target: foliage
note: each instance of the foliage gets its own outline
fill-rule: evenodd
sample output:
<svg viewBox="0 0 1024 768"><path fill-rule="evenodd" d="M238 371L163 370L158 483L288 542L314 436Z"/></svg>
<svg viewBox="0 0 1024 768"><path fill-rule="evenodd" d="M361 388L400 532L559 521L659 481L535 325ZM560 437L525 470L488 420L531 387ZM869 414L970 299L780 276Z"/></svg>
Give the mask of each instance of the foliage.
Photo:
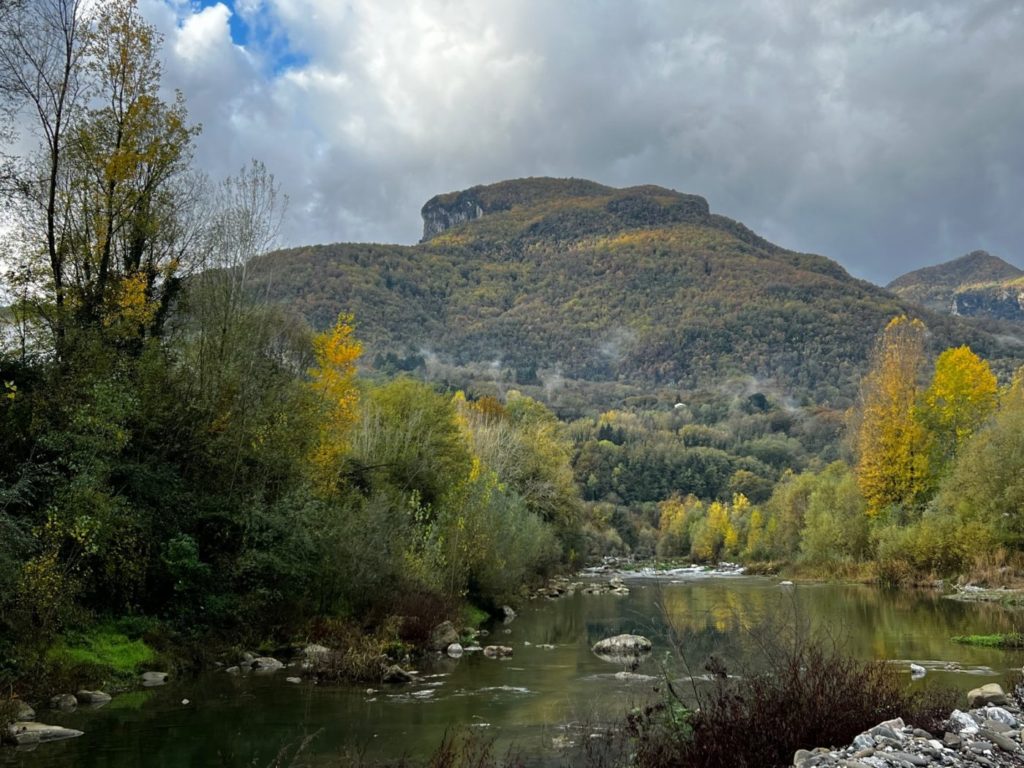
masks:
<svg viewBox="0 0 1024 768"><path fill-rule="evenodd" d="M941 475L946 464L955 458L972 433L991 416L997 405L997 382L988 365L965 346L945 350L937 358L931 384L923 394L920 409L920 417L928 431L932 446L933 463L932 476Z"/></svg>
<svg viewBox="0 0 1024 768"><path fill-rule="evenodd" d="M937 502L939 508L965 522L974 522L992 533L999 541L1016 550L1024 549L1024 426L1024 387L1019 376L1015 383L1001 398L997 412L988 425L980 429L966 442L959 457L939 491Z"/></svg>
<svg viewBox="0 0 1024 768"><path fill-rule="evenodd" d="M310 386L318 405L316 422L319 434L311 461L319 483L329 487L333 478L337 477L347 448L346 439L357 414L358 391L355 385L356 363L362 352L361 345L353 338L352 316L341 316L331 329L315 336L312 345L317 364L310 372Z"/></svg>
<svg viewBox="0 0 1024 768"><path fill-rule="evenodd" d="M110 627L101 626L85 632L70 632L58 643L49 649L46 655L47 661L51 666L70 670L83 667L90 674L101 679L105 676L128 678L141 671L142 667L155 661L157 653L141 639L132 639Z"/></svg>
<svg viewBox="0 0 1024 768"><path fill-rule="evenodd" d="M891 320L879 340L870 368L861 385L859 416L856 434L857 474L869 514L876 515L891 506L908 511L918 508L928 485L926 443L926 433L914 413L918 392L918 379L923 360L925 326L918 320L899 315Z"/></svg>

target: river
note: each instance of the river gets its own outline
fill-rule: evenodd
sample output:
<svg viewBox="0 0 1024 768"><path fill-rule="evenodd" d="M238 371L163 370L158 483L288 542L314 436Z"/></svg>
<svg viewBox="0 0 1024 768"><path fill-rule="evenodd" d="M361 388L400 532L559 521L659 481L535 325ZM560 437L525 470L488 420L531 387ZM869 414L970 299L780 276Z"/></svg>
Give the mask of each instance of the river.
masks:
<svg viewBox="0 0 1024 768"><path fill-rule="evenodd" d="M1023 614L993 605L957 603L928 592L886 591L871 586L824 584L781 586L777 579L737 576L626 577L629 596L576 594L559 600L537 600L524 604L513 623L491 625L488 642L512 646L515 656L501 661L474 654L422 664L418 682L407 686L321 686L287 683L287 669L274 675L238 677L215 671L160 687L120 694L102 708L65 714L41 710L39 719L85 731L80 739L43 745L31 752L0 749L0 766L79 766L83 768L272 766L282 747L295 747L311 734L301 765L330 766L345 752L376 758L429 755L448 729L476 729L503 749L510 743L541 760L557 761L559 744L586 736L578 724L619 720L631 706L651 699L665 669L677 679L688 669L699 678L705 658L714 651L733 664L766 621L787 625L811 622L857 657L892 660L906 670L908 686L937 681L966 690L986 682L1002 682L1009 670L1022 666L1024 653L964 646L951 642L951 636L1019 630ZM625 632L644 634L654 642L654 651L632 674L595 656L589 649L598 639ZM683 659L670 652L666 618L683 645ZM910 682L909 661L929 669L925 682Z"/></svg>

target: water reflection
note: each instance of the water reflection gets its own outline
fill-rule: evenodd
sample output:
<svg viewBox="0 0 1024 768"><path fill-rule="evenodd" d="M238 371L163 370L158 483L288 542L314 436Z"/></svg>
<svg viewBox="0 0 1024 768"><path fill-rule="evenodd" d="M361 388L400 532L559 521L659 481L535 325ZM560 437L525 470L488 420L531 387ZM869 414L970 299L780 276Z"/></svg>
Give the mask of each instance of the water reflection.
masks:
<svg viewBox="0 0 1024 768"><path fill-rule="evenodd" d="M46 745L31 754L0 750L0 766L123 768L140 765L179 768L190 766L267 766L285 743L298 744L306 734L320 732L307 751L308 765L331 765L344 750L375 756L421 755L431 751L448 728L474 728L498 738L499 745L515 741L528 750L551 749L567 723L618 718L631 706L650 697L665 673L677 677L685 667L701 675L705 659L712 653L732 662L750 661L750 640L766 622L805 621L826 628L844 648L858 657L900 660L909 673L910 660L927 668L927 681L936 679L966 689L1024 663L1023 652L967 647L950 642L954 635L1020 630L1020 614L996 606L954 603L930 593L888 592L864 586L810 585L783 587L769 579L729 578L676 583L636 581L629 596L577 594L567 599L529 603L511 625L491 627L494 641L514 648L514 657L501 661L472 654L423 666L419 683L406 687L321 687L287 684L284 675L241 679L216 673L119 698L96 712L45 713L48 721L84 730L87 735L77 741ZM653 640L654 650L634 666L609 664L590 652L595 641L617 634L642 634ZM675 656L669 639L673 634L681 640L682 658ZM962 666L959 671L945 669L950 662Z"/></svg>

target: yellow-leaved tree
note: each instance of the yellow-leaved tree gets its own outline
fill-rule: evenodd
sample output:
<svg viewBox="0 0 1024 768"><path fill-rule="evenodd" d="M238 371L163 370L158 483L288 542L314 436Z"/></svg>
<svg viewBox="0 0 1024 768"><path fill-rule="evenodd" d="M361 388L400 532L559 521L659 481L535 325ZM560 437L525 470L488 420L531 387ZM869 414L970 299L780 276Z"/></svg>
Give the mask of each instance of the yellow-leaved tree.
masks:
<svg viewBox="0 0 1024 768"><path fill-rule="evenodd" d="M918 396L918 379L924 356L925 327L922 321L902 315L893 318L885 328L877 344L870 367L861 384L858 418L855 428L858 482L867 504L867 514L874 516L889 508L899 508L905 511L918 508L929 485L928 470L927 432L915 413Z"/></svg>
<svg viewBox="0 0 1024 768"><path fill-rule="evenodd" d="M309 371L310 378L309 385L313 393L318 411L316 423L318 433L310 459L314 480L320 489L329 491L335 487L348 445L349 432L356 419L358 403L358 389L356 385L356 363L362 352L361 344L354 338L353 315L342 314L331 329L316 335L313 340L313 349L317 365Z"/></svg>
<svg viewBox="0 0 1024 768"><path fill-rule="evenodd" d="M998 403L998 383L987 362L980 358L966 346L946 349L937 359L933 377L930 385L923 395L920 407L920 418L929 431L932 449L933 473L937 475L956 457L967 440L994 412Z"/></svg>

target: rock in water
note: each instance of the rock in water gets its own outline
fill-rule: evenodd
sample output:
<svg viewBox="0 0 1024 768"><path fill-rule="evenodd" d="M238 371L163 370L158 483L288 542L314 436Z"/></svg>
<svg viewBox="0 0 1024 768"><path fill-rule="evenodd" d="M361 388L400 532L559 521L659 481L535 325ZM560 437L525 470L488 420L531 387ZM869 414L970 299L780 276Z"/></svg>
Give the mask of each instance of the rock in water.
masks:
<svg viewBox="0 0 1024 768"><path fill-rule="evenodd" d="M15 720L21 722L33 721L35 717L35 710L25 702L19 701L16 708L15 715Z"/></svg>
<svg viewBox="0 0 1024 768"><path fill-rule="evenodd" d="M21 722L10 725L3 733L3 741L14 746L27 746L44 742L55 741L83 736L83 732L77 730L35 722Z"/></svg>
<svg viewBox="0 0 1024 768"><path fill-rule="evenodd" d="M271 657L258 657L251 662L252 668L259 673L272 673L284 667L284 664L278 660Z"/></svg>
<svg viewBox="0 0 1024 768"><path fill-rule="evenodd" d="M651 641L644 636L629 634L623 634L601 640L594 644L592 651L599 655L627 655L632 654L637 655L651 651L652 647Z"/></svg>
<svg viewBox="0 0 1024 768"><path fill-rule="evenodd" d="M505 658L513 656L513 650L511 647L500 645L492 645L484 648L483 652L485 656L492 658Z"/></svg>
<svg viewBox="0 0 1024 768"><path fill-rule="evenodd" d="M462 645L458 643L453 643L447 647L446 652L449 657L454 658L458 658L462 656L464 652L464 649Z"/></svg>
<svg viewBox="0 0 1024 768"><path fill-rule="evenodd" d="M49 704L50 708L55 709L59 709L65 711L69 711L74 710L77 706L78 702L74 695L70 694L57 694L50 699Z"/></svg>
<svg viewBox="0 0 1024 768"><path fill-rule="evenodd" d="M990 683L972 690L967 694L968 704L969 708L978 708L987 705L992 705L1001 706L1007 704L1007 697L1000 685L994 683Z"/></svg>
<svg viewBox="0 0 1024 768"><path fill-rule="evenodd" d="M392 665L385 670L381 680L386 683L406 683L411 682L413 678L411 674L397 665Z"/></svg>
<svg viewBox="0 0 1024 768"><path fill-rule="evenodd" d="M915 680L920 679L926 676L927 670L922 666L915 663L910 664L911 677Z"/></svg>
<svg viewBox="0 0 1024 768"><path fill-rule="evenodd" d="M143 685L147 687L159 686L165 684L168 678L168 673L164 672L148 671L141 674L140 678Z"/></svg>
<svg viewBox="0 0 1024 768"><path fill-rule="evenodd" d="M451 645L459 642L459 635L451 621L446 621L436 626L432 630L428 646L429 650L440 651L444 651Z"/></svg>

